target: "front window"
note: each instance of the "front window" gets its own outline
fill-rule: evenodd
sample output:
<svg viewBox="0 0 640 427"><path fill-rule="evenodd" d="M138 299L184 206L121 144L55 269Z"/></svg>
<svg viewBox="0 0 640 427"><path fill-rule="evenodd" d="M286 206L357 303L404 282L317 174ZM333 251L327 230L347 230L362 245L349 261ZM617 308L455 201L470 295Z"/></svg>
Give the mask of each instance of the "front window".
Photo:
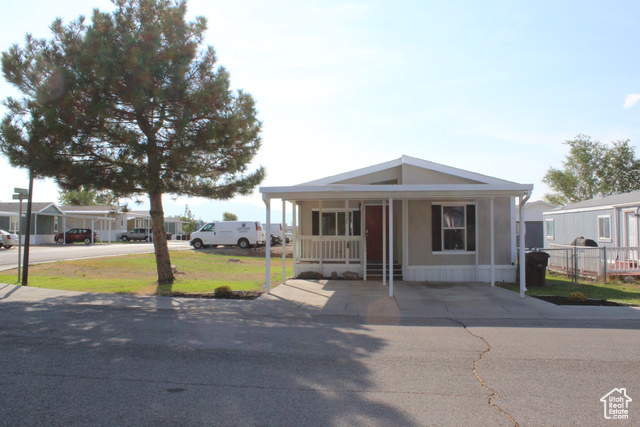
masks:
<svg viewBox="0 0 640 427"><path fill-rule="evenodd" d="M598 236L599 240L604 241L611 241L611 217L607 215L608 216L598 216Z"/></svg>
<svg viewBox="0 0 640 427"><path fill-rule="evenodd" d="M448 205L432 204L432 250L435 252L450 251L471 252L475 252L475 205L470 204L460 205Z"/></svg>
<svg viewBox="0 0 640 427"><path fill-rule="evenodd" d="M322 236L343 236L347 235L354 236L359 236L361 231L360 228L360 211L349 211L347 216L347 212L343 211L322 211ZM320 213L317 209L312 212L312 235L320 236Z"/></svg>

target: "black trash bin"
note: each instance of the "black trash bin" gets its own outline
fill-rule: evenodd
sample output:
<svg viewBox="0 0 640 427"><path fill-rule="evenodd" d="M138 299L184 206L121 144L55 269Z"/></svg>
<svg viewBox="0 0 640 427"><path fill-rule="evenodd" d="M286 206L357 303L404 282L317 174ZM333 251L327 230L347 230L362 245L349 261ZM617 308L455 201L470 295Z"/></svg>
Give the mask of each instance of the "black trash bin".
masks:
<svg viewBox="0 0 640 427"><path fill-rule="evenodd" d="M536 287L543 286L545 282L546 270L548 264L549 254L545 252L530 252L525 254L525 265L526 287Z"/></svg>

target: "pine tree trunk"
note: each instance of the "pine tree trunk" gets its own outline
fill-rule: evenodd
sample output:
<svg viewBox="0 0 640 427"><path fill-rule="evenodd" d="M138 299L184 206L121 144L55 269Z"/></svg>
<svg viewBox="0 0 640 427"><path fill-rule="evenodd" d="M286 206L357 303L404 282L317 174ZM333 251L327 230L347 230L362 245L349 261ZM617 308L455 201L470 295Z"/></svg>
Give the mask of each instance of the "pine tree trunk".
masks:
<svg viewBox="0 0 640 427"><path fill-rule="evenodd" d="M155 251L158 277L158 285L168 284L172 284L174 280L168 248L164 223L164 216L161 192L154 194L149 194L151 207L150 212L152 223L152 230L154 247Z"/></svg>

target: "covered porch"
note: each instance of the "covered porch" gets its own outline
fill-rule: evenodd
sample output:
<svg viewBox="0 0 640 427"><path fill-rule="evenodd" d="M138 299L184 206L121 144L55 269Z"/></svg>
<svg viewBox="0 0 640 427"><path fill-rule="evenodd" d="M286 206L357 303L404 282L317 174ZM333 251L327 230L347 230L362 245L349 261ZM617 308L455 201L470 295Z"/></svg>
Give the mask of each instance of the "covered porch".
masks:
<svg viewBox="0 0 640 427"><path fill-rule="evenodd" d="M260 187L266 208L266 222L270 224L272 200L282 201L282 230L286 229L287 205L292 215L294 272L296 277L305 272L316 273L321 277L346 277L378 282L388 287L388 295L394 296L394 280L444 282L481 282L493 284L497 281L514 281L519 273L524 296L524 268L516 272L517 256L515 225L515 198L523 207L530 195L533 186L519 184L404 156L397 160L300 185L281 187ZM270 290L270 248L267 246L267 273L266 289ZM524 266L524 248L521 248L519 265ZM284 257L282 283L285 279Z"/></svg>

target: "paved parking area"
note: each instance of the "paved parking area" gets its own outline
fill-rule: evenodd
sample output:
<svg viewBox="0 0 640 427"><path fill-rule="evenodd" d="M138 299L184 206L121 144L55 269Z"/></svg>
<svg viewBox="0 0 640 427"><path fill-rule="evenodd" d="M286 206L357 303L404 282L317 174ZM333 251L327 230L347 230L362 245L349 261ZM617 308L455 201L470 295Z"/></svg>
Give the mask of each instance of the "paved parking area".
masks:
<svg viewBox="0 0 640 427"><path fill-rule="evenodd" d="M265 299L274 299L289 303L292 311L356 316L441 318L445 317L462 318L487 318L498 319L521 318L578 319L640 319L640 311L636 308L624 307L559 306L531 297L521 298L518 293L484 283L446 283L398 282L394 283L394 297L388 297L388 287L382 285L380 281L373 281L289 280L286 284L278 286Z"/></svg>

